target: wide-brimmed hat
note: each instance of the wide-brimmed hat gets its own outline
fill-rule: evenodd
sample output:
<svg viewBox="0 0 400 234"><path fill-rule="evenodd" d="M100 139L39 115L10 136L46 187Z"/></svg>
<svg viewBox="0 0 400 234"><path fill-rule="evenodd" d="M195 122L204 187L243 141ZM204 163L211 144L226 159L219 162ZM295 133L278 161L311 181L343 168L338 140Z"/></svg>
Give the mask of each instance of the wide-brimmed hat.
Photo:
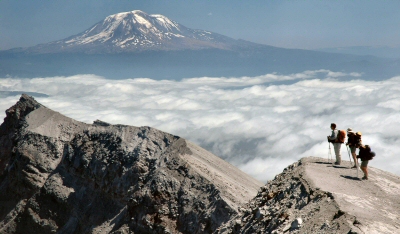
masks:
<svg viewBox="0 0 400 234"><path fill-rule="evenodd" d="M363 134L360 132L358 132L355 134L361 136Z"/></svg>
<svg viewBox="0 0 400 234"><path fill-rule="evenodd" d="M347 131L349 133L354 133L352 130L352 128L348 128Z"/></svg>

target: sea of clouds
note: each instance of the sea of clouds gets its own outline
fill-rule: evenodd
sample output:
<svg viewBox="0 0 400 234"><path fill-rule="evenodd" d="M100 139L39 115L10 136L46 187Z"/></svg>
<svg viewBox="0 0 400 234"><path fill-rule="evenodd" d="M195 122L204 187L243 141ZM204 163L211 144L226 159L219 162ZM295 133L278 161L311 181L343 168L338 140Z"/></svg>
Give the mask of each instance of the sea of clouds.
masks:
<svg viewBox="0 0 400 234"><path fill-rule="evenodd" d="M325 70L317 70L288 75L271 74L255 77L208 77L183 79L179 81L167 80L155 80L144 78L113 80L93 75L79 75L68 77L54 77L27 79L21 78L0 78L0 119L5 117L4 111L16 103L20 96L19 91L47 94L48 96L39 95L34 98L44 105L67 116L90 124L97 119L114 124L124 124L136 126L150 126L185 138L203 147L231 163L252 176L264 182L272 178L290 164L305 156L314 156L328 158L329 146L325 137L331 133L330 124L335 121L339 129L352 128L363 133L363 142L370 145L377 155L368 165L400 175L400 109L400 76L382 81L364 81L361 74L336 72ZM347 149L342 146L342 159L349 160ZM349 175L356 172L349 169Z"/></svg>

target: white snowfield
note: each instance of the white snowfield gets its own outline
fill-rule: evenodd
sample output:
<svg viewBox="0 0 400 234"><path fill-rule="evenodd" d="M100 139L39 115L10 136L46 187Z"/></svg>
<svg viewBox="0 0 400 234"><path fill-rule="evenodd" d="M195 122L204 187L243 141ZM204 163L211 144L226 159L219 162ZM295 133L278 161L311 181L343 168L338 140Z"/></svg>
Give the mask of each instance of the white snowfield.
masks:
<svg viewBox="0 0 400 234"><path fill-rule="evenodd" d="M101 22L95 25L81 34L64 41L67 46L82 45L89 44L110 42L115 46L122 48L129 46L144 45L156 45L161 43L161 41L169 41L175 38L183 38L187 37L187 33L182 30L184 27L164 16L159 14L151 14L151 15L139 10L136 10L128 12L124 12L111 15L107 17ZM199 30L190 30L193 35L189 36L194 39L207 40L214 40L210 32Z"/></svg>

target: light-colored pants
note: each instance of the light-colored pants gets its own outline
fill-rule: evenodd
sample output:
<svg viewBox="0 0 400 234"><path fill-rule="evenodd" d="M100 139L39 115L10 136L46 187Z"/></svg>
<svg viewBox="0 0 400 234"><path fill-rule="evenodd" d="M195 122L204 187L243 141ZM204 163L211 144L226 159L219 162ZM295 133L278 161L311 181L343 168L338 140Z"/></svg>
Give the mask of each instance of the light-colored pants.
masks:
<svg viewBox="0 0 400 234"><path fill-rule="evenodd" d="M336 162L341 163L341 152L340 154L341 143L333 143L335 153L336 157Z"/></svg>

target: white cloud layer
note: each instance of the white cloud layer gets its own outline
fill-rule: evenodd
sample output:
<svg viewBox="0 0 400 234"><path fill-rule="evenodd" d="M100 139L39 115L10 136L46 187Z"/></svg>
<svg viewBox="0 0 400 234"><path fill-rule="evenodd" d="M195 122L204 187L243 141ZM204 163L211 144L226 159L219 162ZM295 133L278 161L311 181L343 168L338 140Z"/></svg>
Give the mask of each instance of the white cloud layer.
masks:
<svg viewBox="0 0 400 234"><path fill-rule="evenodd" d="M180 81L141 79L111 80L92 75L79 75L68 77L61 77L26 79L0 78L0 91L19 91L45 93L50 96L35 98L42 104L67 116L88 123L98 119L115 124L124 124L136 126L150 126L183 137L196 143L233 164L258 179L265 182L281 172L283 168L305 156L328 157L328 145L325 137L330 134L330 122L336 122L339 129L352 128L363 133L363 142L371 146L377 156L368 164L400 175L400 112L400 77L378 82L360 80L360 73L346 73L318 70L289 75L269 74L257 77L223 78L211 78L207 77L186 79ZM4 118L6 109L15 104L19 96L0 95L0 118ZM275 85L272 81L292 81L291 85ZM342 76L353 77L352 81L339 81L335 79ZM346 148L342 146L342 159L349 160Z"/></svg>

